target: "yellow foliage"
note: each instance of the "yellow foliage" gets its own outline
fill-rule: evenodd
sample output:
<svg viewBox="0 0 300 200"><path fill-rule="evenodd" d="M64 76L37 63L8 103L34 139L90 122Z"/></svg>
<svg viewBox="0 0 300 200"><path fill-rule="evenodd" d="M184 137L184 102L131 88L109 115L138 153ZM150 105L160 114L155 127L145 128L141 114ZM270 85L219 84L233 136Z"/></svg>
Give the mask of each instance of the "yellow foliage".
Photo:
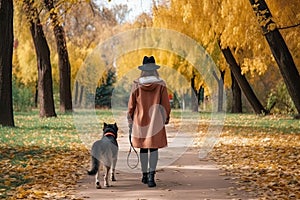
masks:
<svg viewBox="0 0 300 200"><path fill-rule="evenodd" d="M73 81L75 80L76 76L77 73L80 68L83 64L87 56L92 50L91 48L87 49L88 48L79 47L70 42L67 43L69 53L69 57L71 65L71 75L72 85L74 84Z"/></svg>
<svg viewBox="0 0 300 200"><path fill-rule="evenodd" d="M185 92L190 88L190 84L181 84L188 81L188 83L194 74L197 76L195 85L197 89L204 83L199 73L195 70L193 66L184 59L174 53L165 50L153 49L140 49L135 51L130 52L120 57L117 61L116 68L117 66L117 72L118 76L117 77L118 81L119 81L126 76L126 78L132 81L136 79L140 75L140 71L138 70L138 66L142 65L142 60L145 55L149 56L152 55L156 58L156 63L162 67L158 71L160 75L168 84L168 86L175 90L181 94ZM180 88L180 90L177 89Z"/></svg>
<svg viewBox="0 0 300 200"><path fill-rule="evenodd" d="M216 44L219 40L223 48L229 47L233 52L235 57L242 69L243 74L249 74L253 77L259 76L265 74L269 67L276 66L276 62L272 56L249 1L219 0L171 0L167 3L159 4L152 10L153 18L144 13L132 24L117 25L113 19L104 19L99 15L95 15L91 10L88 4L89 0L84 1L72 0L58 0L59 8L66 10L64 27L67 35L69 56L71 61L72 85L78 71L93 48L99 43L119 32L130 29L150 26L175 30L186 35L201 44L212 57L222 71L225 70L225 87L231 86L230 75L227 64L220 51L216 51ZM14 14L19 17L15 24L15 37L19 42L19 47L15 49L14 62L14 75L25 83L36 80L36 68L34 51L29 32L24 30L24 19L20 18L21 9L17 8ZM166 66L171 66L186 77L190 79L193 74L193 67L183 59L171 53L147 50L131 52L117 59L118 67L118 75L119 79L130 70L141 64L143 54L148 55L154 55L159 63ZM287 3L283 1L273 0L267 0L267 3L273 15L272 19L276 22L270 25L270 29L277 27L283 27L299 23L300 19L299 8L299 1L292 0ZM281 31L298 67L300 66L300 45L298 39L300 36L299 28L293 28ZM42 21L45 25L45 31L51 47L51 56L53 75L53 80L58 81L57 55L54 39L49 36L53 35L52 29L47 22L49 14L42 12ZM147 39L149 44L153 44L154 48L159 39L158 35L154 35ZM95 30L86 31L87 25L91 25ZM203 79L199 78L197 85L201 84ZM184 52L189 56L189 52ZM17 6L21 5L18 1Z"/></svg>
<svg viewBox="0 0 300 200"><path fill-rule="evenodd" d="M262 59L263 58L255 58L253 59L245 58L242 67L241 65L242 74L245 74L246 72L250 72L251 75L254 76L257 74L260 75L265 74L263 73L267 70L267 66Z"/></svg>
<svg viewBox="0 0 300 200"><path fill-rule="evenodd" d="M267 70L267 66L276 65L273 58L271 60L271 53L257 21L249 1L237 1L231 0L219 1L221 0L206 1L188 0L190 1L172 0L169 7L162 6L152 12L154 12L154 26L173 29L186 34L205 46L207 51L211 53L213 52L215 44L219 39L223 48L229 47L234 50L235 57L243 68L243 73L251 73L252 76L262 74ZM275 0L270 0L266 3L270 6L271 11L276 22L280 20L279 24L295 24L299 23L299 11L300 5L299 1L293 0L290 4ZM298 42L292 41L292 54L298 55L299 49L295 49ZM295 35L299 36L297 29L291 29L289 33ZM268 27L273 31L277 25L273 23ZM300 64L299 59L296 59L296 66ZM266 19L262 21L266 24ZM224 65L219 67L224 69ZM221 56L219 59L223 59Z"/></svg>

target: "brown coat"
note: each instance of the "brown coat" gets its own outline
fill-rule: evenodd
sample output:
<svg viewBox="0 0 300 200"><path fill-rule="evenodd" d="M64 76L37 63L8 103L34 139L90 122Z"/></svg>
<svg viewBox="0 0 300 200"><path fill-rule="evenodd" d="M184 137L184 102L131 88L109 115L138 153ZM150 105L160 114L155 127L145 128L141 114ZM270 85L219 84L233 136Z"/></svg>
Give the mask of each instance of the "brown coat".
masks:
<svg viewBox="0 0 300 200"><path fill-rule="evenodd" d="M165 82L161 80L148 83L140 83L139 79L134 81L128 104L128 121L129 125L133 124L132 129L132 142L134 147L139 148L162 148L167 146L167 139L165 127L165 124L168 124L171 110L166 86Z"/></svg>

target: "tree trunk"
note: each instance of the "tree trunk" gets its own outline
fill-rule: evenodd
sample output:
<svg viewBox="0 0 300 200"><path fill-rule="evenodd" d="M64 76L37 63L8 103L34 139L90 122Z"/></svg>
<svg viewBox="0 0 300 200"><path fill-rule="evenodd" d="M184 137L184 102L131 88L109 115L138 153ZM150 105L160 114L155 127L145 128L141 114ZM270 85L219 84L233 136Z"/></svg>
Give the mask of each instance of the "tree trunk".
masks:
<svg viewBox="0 0 300 200"><path fill-rule="evenodd" d="M82 106L82 102L84 90L84 86L82 85L81 84L80 91L79 99L78 104L80 108Z"/></svg>
<svg viewBox="0 0 300 200"><path fill-rule="evenodd" d="M78 81L76 81L75 84L75 90L74 99L74 103L75 105L73 106L77 107L78 105L78 90L79 90L78 86L79 88L78 84L79 86Z"/></svg>
<svg viewBox="0 0 300 200"><path fill-rule="evenodd" d="M274 57L279 67L282 76L287 87L289 93L292 99L299 114L300 114L300 76L293 59L291 54L283 38L272 19L272 15L265 1L266 0L250 0L253 9L257 17L271 50ZM275 27L273 29L270 27Z"/></svg>
<svg viewBox="0 0 300 200"><path fill-rule="evenodd" d="M0 45L0 125L14 127L13 105L12 98L12 68L13 46L13 0L0 0L0 36L1 40Z"/></svg>
<svg viewBox="0 0 300 200"><path fill-rule="evenodd" d="M223 110L223 103L224 87L224 79L225 71L220 71L221 75L221 77L219 78L216 73L217 72L213 71L213 75L216 80L218 83L218 109L217 107L218 112L222 112Z"/></svg>
<svg viewBox="0 0 300 200"><path fill-rule="evenodd" d="M242 105L241 90L232 72L231 71L232 87L231 85L232 93L232 107L231 112L234 113L242 113Z"/></svg>
<svg viewBox="0 0 300 200"><path fill-rule="evenodd" d="M203 85L201 85L198 92L198 104L202 104L204 101L204 89Z"/></svg>
<svg viewBox="0 0 300 200"><path fill-rule="evenodd" d="M28 19L30 23L30 29L34 44L36 52L37 57L38 77L38 96L40 108L40 117L56 117L53 95L52 74L50 59L50 52L48 44L44 35L43 28L38 17L38 13L36 9L31 5L35 2L29 1L25 1L25 11L26 9Z"/></svg>
<svg viewBox="0 0 300 200"><path fill-rule="evenodd" d="M63 114L67 111L72 111L72 107L71 86L71 74L70 69L71 71L69 59L66 42L64 29L63 28L59 23L57 14L54 10L54 7L53 0L44 0L44 2L47 8L50 13L50 17L52 21L52 24L55 37L56 41L58 55L59 63L60 87L60 110Z"/></svg>
<svg viewBox="0 0 300 200"><path fill-rule="evenodd" d="M38 83L36 83L35 88L35 92L34 105L36 109L38 106Z"/></svg>
<svg viewBox="0 0 300 200"><path fill-rule="evenodd" d="M197 91L195 87L195 76L194 74L191 80L191 108L192 112L198 112L198 106Z"/></svg>
<svg viewBox="0 0 300 200"><path fill-rule="evenodd" d="M241 74L241 70L236 61L230 49L228 47L225 49L221 49L222 52L226 60L229 65L230 69L238 83L244 94L252 107L256 114L268 114L267 110L265 109L264 108L256 96L247 80L245 76Z"/></svg>

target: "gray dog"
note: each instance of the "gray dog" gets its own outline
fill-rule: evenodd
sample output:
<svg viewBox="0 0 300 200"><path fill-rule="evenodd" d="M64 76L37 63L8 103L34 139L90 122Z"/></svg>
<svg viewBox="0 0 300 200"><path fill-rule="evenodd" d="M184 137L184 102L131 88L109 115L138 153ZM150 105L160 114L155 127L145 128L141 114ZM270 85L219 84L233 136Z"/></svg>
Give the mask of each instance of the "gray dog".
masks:
<svg viewBox="0 0 300 200"><path fill-rule="evenodd" d="M94 143L91 150L92 158L92 169L87 173L90 175L95 175L96 181L96 188L99 189L101 188L100 179L101 178L100 173L100 164L102 163L106 168L106 173L104 177L104 184L105 188L110 186L108 181L109 179L109 173L111 168L112 168L111 173L111 179L112 181L116 181L115 176L115 169L117 161L118 153L118 145L117 141L118 131L117 123L111 124L104 123L103 132L103 137L95 142Z"/></svg>

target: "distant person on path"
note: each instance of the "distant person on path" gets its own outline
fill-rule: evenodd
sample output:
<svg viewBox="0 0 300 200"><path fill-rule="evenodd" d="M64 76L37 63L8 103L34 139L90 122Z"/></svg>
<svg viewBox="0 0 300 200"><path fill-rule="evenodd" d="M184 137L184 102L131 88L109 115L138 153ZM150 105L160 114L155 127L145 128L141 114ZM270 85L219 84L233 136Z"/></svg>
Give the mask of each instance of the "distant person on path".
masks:
<svg viewBox="0 0 300 200"><path fill-rule="evenodd" d="M137 68L141 70L141 74L138 79L134 80L128 104L128 110L127 117L130 131L132 131L132 142L133 146L140 149L140 157L142 173L143 173L142 182L150 187L156 187L155 179L155 175L158 159L158 149L167 146L167 139L165 125L169 123L170 113L171 110L166 84L159 76L157 70L161 67L155 64L155 60L153 56L149 57L145 56L143 60L143 64Z"/></svg>

